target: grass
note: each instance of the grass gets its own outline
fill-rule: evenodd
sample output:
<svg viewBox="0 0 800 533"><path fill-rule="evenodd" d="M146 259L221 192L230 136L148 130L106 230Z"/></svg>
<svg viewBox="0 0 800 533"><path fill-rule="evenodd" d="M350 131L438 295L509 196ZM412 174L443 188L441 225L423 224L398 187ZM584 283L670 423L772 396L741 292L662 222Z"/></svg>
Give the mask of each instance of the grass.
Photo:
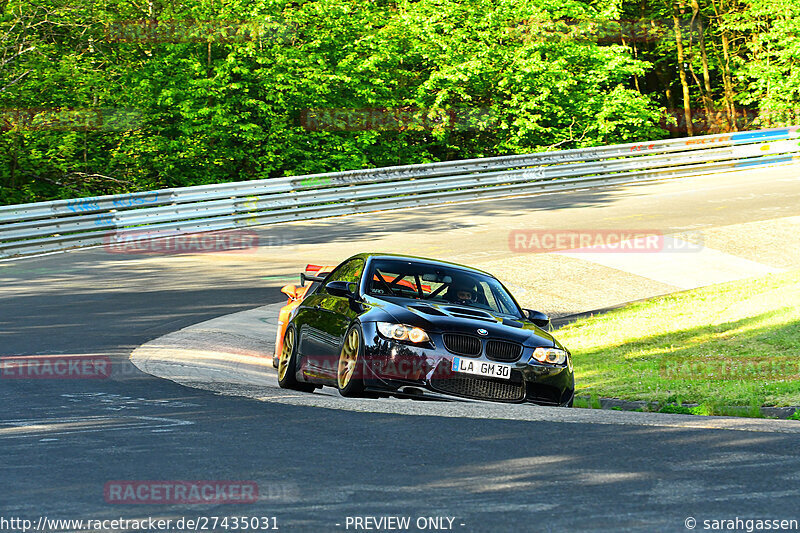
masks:
<svg viewBox="0 0 800 533"><path fill-rule="evenodd" d="M676 411L697 414L729 414L731 406L746 407L739 415L756 416L760 406L800 406L800 270L758 278L705 287L631 304L604 314L581 319L558 330L555 336L572 351L576 375L577 395L591 396L593 405L600 396L671 404ZM696 407L681 407L687 403L700 404Z"/></svg>

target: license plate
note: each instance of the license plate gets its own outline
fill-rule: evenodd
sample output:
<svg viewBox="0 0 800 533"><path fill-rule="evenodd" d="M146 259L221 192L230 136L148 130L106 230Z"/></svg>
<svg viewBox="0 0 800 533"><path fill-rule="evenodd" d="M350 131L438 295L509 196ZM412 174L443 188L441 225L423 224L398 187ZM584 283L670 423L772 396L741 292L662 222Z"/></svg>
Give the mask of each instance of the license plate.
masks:
<svg viewBox="0 0 800 533"><path fill-rule="evenodd" d="M452 363L452 371L502 379L510 379L512 366L504 364L486 362L478 360L466 359L459 357L454 357Z"/></svg>

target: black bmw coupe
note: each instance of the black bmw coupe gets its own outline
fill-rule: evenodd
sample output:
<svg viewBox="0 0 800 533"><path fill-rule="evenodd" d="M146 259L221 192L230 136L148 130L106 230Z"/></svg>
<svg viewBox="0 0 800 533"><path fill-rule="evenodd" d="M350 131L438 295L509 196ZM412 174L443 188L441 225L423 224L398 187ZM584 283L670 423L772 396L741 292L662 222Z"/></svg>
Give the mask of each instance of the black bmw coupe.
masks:
<svg viewBox="0 0 800 533"><path fill-rule="evenodd" d="M435 260L400 255L361 253L342 262L313 289L290 315L278 364L279 385L284 388L308 391L324 386L337 387L343 396L381 395L463 398L513 403L527 402L544 405L572 406L574 392L574 377L570 352L548 333L549 318L541 312L523 309L500 282L489 274L469 267Z"/></svg>

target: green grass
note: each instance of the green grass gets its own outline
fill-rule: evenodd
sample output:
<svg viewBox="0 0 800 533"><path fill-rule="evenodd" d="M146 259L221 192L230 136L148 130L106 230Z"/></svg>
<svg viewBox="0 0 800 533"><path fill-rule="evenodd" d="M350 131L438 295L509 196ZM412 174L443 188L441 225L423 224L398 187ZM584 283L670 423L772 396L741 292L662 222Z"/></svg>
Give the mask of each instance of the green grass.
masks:
<svg viewBox="0 0 800 533"><path fill-rule="evenodd" d="M694 414L730 414L729 406L742 406L748 409L736 411L741 416L757 416L759 406L800 406L800 270L753 279L706 287L632 304L605 314L579 320L558 330L556 336L573 354L578 395L648 401L675 405L676 412L690 412ZM691 409L680 407L684 402L701 404Z"/></svg>

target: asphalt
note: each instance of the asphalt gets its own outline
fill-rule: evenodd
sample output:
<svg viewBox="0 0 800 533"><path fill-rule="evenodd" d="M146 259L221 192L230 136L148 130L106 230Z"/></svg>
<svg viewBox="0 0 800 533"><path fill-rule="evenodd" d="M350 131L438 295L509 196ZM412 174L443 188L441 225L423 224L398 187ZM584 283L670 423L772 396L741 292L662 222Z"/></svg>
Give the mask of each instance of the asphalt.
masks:
<svg viewBox="0 0 800 533"><path fill-rule="evenodd" d="M277 397L268 390L242 385L241 396L189 387L141 373L127 357L138 346L196 323L280 300L279 286L292 280L304 262L334 263L356 250L381 249L444 258L485 267L494 263L509 270L499 273L508 284L521 288L527 304L555 314L569 314L677 289L647 276L572 257L515 253L508 248L508 229L537 227L630 229L644 227L675 231L704 231L715 236L715 250L777 269L796 268L796 254L759 253L763 247L784 245L800 212L800 181L795 167L655 184L414 210L258 229L263 246L250 254L144 257L109 254L101 248L0 263L0 356L50 354L108 356L114 369L107 380L0 379L0 470L5 487L0 493L0 517L83 519L200 516L275 516L283 531L354 531L347 518L371 516L451 517L456 531L686 531L685 520L737 519L799 519L800 474L797 426L789 421L751 421L597 411L401 401L387 413L381 403L341 406L344 400L328 394ZM260 487L257 503L201 505L182 504L130 505L107 503L102 491L112 480L252 480ZM750 239L732 239L736 227L748 228Z"/></svg>

